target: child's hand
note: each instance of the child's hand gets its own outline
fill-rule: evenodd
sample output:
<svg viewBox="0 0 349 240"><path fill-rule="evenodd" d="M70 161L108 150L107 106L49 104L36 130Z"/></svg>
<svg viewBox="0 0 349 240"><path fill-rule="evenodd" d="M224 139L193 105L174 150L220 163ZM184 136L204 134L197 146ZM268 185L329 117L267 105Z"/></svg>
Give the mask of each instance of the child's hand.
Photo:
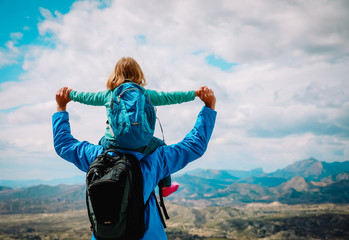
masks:
<svg viewBox="0 0 349 240"><path fill-rule="evenodd" d="M59 89L56 94L57 110L58 111L66 111L66 106L71 99L69 97L69 93L73 90L67 87L63 87Z"/></svg>
<svg viewBox="0 0 349 240"><path fill-rule="evenodd" d="M71 98L69 96L70 92L74 89L72 89L68 87L66 87L67 89L67 96L71 101Z"/></svg>
<svg viewBox="0 0 349 240"><path fill-rule="evenodd" d="M204 86L202 86L196 90L195 91L195 97L200 97L201 93L204 87L205 89L205 86Z"/></svg>
<svg viewBox="0 0 349 240"><path fill-rule="evenodd" d="M213 110L215 110L216 98L214 94L213 90L205 86L206 87L201 87L201 91L199 92L199 96L201 100L205 103L205 106L212 109Z"/></svg>

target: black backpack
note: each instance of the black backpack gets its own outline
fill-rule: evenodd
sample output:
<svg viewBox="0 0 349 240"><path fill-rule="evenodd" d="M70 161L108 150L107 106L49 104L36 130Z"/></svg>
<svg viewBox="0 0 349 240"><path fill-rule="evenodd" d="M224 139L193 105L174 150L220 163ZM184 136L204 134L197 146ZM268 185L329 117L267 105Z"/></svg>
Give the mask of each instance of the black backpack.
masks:
<svg viewBox="0 0 349 240"><path fill-rule="evenodd" d="M92 231L97 240L128 240L139 239L143 236L145 231L144 218L144 212L149 200L149 198L144 206L143 189L143 180L139 160L131 154L122 153L114 149L109 149L95 159L91 164L88 169L86 177L86 202ZM168 218L160 190L160 206L156 197L154 190L151 195L154 195L157 207L164 227L166 226L160 207L164 208L162 209L167 220ZM115 152L118 156L112 156L107 153Z"/></svg>
<svg viewBox="0 0 349 240"><path fill-rule="evenodd" d="M111 239L115 240L132 239L138 239L142 237L145 231L144 220L144 212L145 208L143 194L143 180L139 161L133 155L125 153L121 153L115 150L110 149L97 157L91 164L88 169L86 177L86 200L89 218L91 223L91 229L94 235L98 240ZM118 156L112 156L107 153L114 151Z"/></svg>

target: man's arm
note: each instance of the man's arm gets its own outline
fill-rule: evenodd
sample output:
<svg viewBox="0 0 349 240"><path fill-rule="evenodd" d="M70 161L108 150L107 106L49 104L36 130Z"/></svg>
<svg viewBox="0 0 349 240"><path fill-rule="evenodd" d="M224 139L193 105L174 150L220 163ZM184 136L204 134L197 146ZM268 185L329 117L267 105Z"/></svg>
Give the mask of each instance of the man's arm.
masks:
<svg viewBox="0 0 349 240"><path fill-rule="evenodd" d="M77 166L81 170L86 172L90 164L94 159L97 156L103 151L102 147L91 144L85 141L81 142L74 138L71 134L69 119L69 115L66 111L67 105L70 100L68 96L70 90L66 87L65 87L58 90L56 94L57 111L52 117L53 138L54 142L54 146L56 151L59 156Z"/></svg>
<svg viewBox="0 0 349 240"><path fill-rule="evenodd" d="M207 88L205 88L199 96L200 98L205 104L198 116L194 127L186 136L182 141L176 144L158 148L158 150L154 152L151 158L157 161L150 171L155 171L154 175L157 175L159 180L166 176L178 171L185 167L188 163L200 158L204 154L213 131L217 112L214 111L215 107L216 99L212 90Z"/></svg>

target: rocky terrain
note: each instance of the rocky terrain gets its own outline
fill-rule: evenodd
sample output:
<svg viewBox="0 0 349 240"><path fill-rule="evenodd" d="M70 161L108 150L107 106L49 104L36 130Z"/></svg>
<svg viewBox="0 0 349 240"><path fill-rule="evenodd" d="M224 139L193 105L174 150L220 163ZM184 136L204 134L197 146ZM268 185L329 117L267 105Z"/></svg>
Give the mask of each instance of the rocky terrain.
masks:
<svg viewBox="0 0 349 240"><path fill-rule="evenodd" d="M328 204L312 205L285 205L280 203L262 204L249 204L243 207L211 207L199 209L191 208L178 205L167 202L169 213L171 219L166 222L168 226L166 230L169 240L198 239L239 239L243 240L252 239L330 239L349 239L349 205ZM54 213L22 214L16 214L2 215L0 219L0 239L12 240L13 239L25 239L50 240L57 239L61 240L76 239L90 239L91 234L86 210L73 210L64 212Z"/></svg>
<svg viewBox="0 0 349 240"><path fill-rule="evenodd" d="M197 207L220 206L229 206L244 205L250 203L271 203L276 201L287 204L305 204L328 203L349 203L349 161L329 163L323 162L312 158L297 162L284 168L271 173L265 173L260 169L255 169L251 171L209 170L199 169L180 176L173 177L174 180L180 183L180 188L178 192L168 198L173 202L187 206Z"/></svg>
<svg viewBox="0 0 349 240"><path fill-rule="evenodd" d="M198 169L183 175L175 175L172 179L180 183L180 189L165 200L171 219L167 221L167 234L169 239L305 239L349 239L349 162L324 163L311 158L296 163L271 173L264 173L262 169L256 169L249 171L223 170L212 170ZM18 187L0 186L0 239L90 239L89 223L85 203L85 188L83 184L68 185L64 184L54 185L41 185Z"/></svg>

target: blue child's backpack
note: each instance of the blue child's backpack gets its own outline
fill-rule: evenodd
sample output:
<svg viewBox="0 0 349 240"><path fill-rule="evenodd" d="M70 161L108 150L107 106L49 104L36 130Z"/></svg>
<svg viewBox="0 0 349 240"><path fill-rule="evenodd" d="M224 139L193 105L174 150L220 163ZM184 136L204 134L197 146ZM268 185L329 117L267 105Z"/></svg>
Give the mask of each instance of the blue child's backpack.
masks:
<svg viewBox="0 0 349 240"><path fill-rule="evenodd" d="M153 105L146 90L141 86L132 82L127 82L122 84L117 88L113 92L111 103L110 120L111 131L114 135L117 146L124 149L136 150L147 145L152 138L154 133L156 118L155 110Z"/></svg>

